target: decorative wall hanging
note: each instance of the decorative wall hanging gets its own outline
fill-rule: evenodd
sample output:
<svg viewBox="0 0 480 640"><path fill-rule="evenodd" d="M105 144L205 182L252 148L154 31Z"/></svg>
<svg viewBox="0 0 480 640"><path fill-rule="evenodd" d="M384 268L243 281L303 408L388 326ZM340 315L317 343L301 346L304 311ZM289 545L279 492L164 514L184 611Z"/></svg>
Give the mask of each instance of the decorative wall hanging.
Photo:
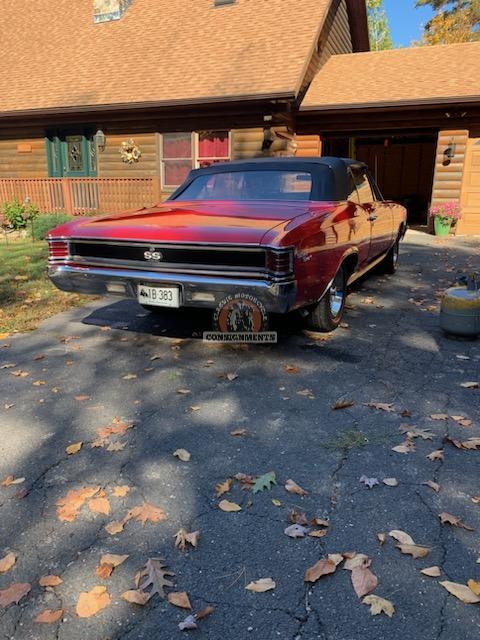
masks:
<svg viewBox="0 0 480 640"><path fill-rule="evenodd" d="M129 139L128 141L124 141L121 146L120 151L123 163L130 164L138 163L142 155L140 148L136 145L133 139Z"/></svg>

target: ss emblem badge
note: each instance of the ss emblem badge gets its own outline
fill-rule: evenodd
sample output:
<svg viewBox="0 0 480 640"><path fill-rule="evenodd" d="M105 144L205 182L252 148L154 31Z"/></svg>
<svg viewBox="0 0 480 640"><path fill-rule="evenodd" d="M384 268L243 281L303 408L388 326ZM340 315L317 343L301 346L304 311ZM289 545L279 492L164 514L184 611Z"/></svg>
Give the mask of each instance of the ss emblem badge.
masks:
<svg viewBox="0 0 480 640"><path fill-rule="evenodd" d="M148 261L162 261L163 259L163 255L160 251L156 251L154 247L150 247L150 249L149 250L144 252L144 258Z"/></svg>

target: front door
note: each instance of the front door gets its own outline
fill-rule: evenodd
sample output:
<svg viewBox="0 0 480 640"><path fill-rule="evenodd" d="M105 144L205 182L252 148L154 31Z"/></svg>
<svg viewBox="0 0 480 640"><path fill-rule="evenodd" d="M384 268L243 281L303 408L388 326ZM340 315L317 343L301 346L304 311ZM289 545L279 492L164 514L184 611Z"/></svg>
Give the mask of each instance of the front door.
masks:
<svg viewBox="0 0 480 640"><path fill-rule="evenodd" d="M47 138L47 149L49 164L49 173L50 177L67 177L72 178L93 177L97 177L97 169L96 146L94 138L83 135L68 135L58 135Z"/></svg>

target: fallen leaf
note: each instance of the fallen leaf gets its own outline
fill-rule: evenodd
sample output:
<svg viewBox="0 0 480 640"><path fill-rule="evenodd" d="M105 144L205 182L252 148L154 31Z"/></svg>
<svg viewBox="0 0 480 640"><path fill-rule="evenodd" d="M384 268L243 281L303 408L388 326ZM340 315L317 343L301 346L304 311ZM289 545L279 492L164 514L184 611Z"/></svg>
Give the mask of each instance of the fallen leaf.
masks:
<svg viewBox="0 0 480 640"><path fill-rule="evenodd" d="M76 490L71 490L62 498L57 501L57 514L59 519L63 521L72 522L76 519L81 508L86 500L93 497L100 489L99 485L96 487L86 487Z"/></svg>
<svg viewBox="0 0 480 640"><path fill-rule="evenodd" d="M29 593L31 589L31 585L28 583L16 583L5 589L0 590L0 606L6 607L13 603L18 604L20 600L24 597Z"/></svg>
<svg viewBox="0 0 480 640"><path fill-rule="evenodd" d="M5 573L11 569L15 564L16 560L16 555L12 552L10 552L0 560L0 573Z"/></svg>
<svg viewBox="0 0 480 640"><path fill-rule="evenodd" d="M173 587L172 581L168 580L167 576L174 576L175 574L167 570L162 558L149 558L144 568L138 574L138 586L141 591L147 592L148 597L149 601L155 594L158 594L160 598L165 599L165 588L169 587ZM143 582L140 581L144 578Z"/></svg>
<svg viewBox="0 0 480 640"><path fill-rule="evenodd" d="M0 484L1 486L8 487L12 485L20 484L25 481L25 478L20 478L14 479L16 478L12 475L8 475Z"/></svg>
<svg viewBox="0 0 480 640"><path fill-rule="evenodd" d="M189 395L191 392L191 390L187 389L178 389L177 392L177 394L182 395Z"/></svg>
<svg viewBox="0 0 480 640"><path fill-rule="evenodd" d="M248 488L255 483L256 479L254 476L249 475L241 473L238 473L233 477L245 487L243 488Z"/></svg>
<svg viewBox="0 0 480 640"><path fill-rule="evenodd" d="M287 373L293 374L297 374L300 372L300 368L298 366L294 365L287 365L284 367L284 371Z"/></svg>
<svg viewBox="0 0 480 640"><path fill-rule="evenodd" d="M248 584L244 589L257 593L262 593L267 591L272 590L276 587L276 583L270 578L262 578Z"/></svg>
<svg viewBox="0 0 480 640"><path fill-rule="evenodd" d="M125 435L126 431L134 427L134 423L130 422L126 422L122 421L119 417L115 417L111 424L97 430L97 434L101 440L109 437L112 435Z"/></svg>
<svg viewBox="0 0 480 640"><path fill-rule="evenodd" d="M113 565L111 566L115 568L123 564L127 560L129 556L127 555L107 554L103 554L100 560L100 564L108 564Z"/></svg>
<svg viewBox="0 0 480 640"><path fill-rule="evenodd" d="M253 486L253 493L255 494L262 491L267 490L271 490L272 486L277 484L276 479L276 475L274 471L265 474L257 478Z"/></svg>
<svg viewBox="0 0 480 640"><path fill-rule="evenodd" d="M304 581L314 583L324 576L334 573L336 570L337 566L335 562L329 559L320 559L316 564L309 568L307 570L304 577Z"/></svg>
<svg viewBox="0 0 480 640"><path fill-rule="evenodd" d="M32 383L32 386L45 386L46 384L47 383L43 380L37 380Z"/></svg>
<svg viewBox="0 0 480 640"><path fill-rule="evenodd" d="M331 407L334 411L338 410L342 410L354 406L355 402L352 400L344 400L342 401L338 401Z"/></svg>
<svg viewBox="0 0 480 640"><path fill-rule="evenodd" d="M395 478L385 478L381 481L386 485L391 487L395 487L398 486L399 483L397 479Z"/></svg>
<svg viewBox="0 0 480 640"><path fill-rule="evenodd" d="M115 535L123 531L125 525L125 521L114 521L110 523L109 523L105 526L105 530L111 535Z"/></svg>
<svg viewBox="0 0 480 640"><path fill-rule="evenodd" d="M305 496L309 493L297 484L291 479L288 479L285 484L285 488L289 493L298 494L296 495Z"/></svg>
<svg viewBox="0 0 480 640"><path fill-rule="evenodd" d="M422 483L422 484L427 486L431 488L434 491L438 493L440 490L440 485L437 483L431 480L429 480Z"/></svg>
<svg viewBox="0 0 480 640"><path fill-rule="evenodd" d="M467 428L472 426L473 422L472 420L468 419L463 416L453 416L452 414L451 418L461 426Z"/></svg>
<svg viewBox="0 0 480 640"><path fill-rule="evenodd" d="M136 379L138 375L130 373L123 376L122 377L123 380L129 380Z"/></svg>
<svg viewBox="0 0 480 640"><path fill-rule="evenodd" d="M439 577L441 574L441 569L437 566L433 566L421 570L420 573L427 576L432 577Z"/></svg>
<svg viewBox="0 0 480 640"><path fill-rule="evenodd" d="M169 603L177 607L191 610L192 608L189 598L186 592L172 592L168 594L167 599Z"/></svg>
<svg viewBox="0 0 480 640"><path fill-rule="evenodd" d="M191 407L190 405L190 410L193 412L199 411L201 408L201 406L199 405L192 405Z"/></svg>
<svg viewBox="0 0 480 640"><path fill-rule="evenodd" d="M227 372L226 377L229 381L233 381L237 379L238 378L238 374L234 373L228 373Z"/></svg>
<svg viewBox="0 0 480 640"><path fill-rule="evenodd" d="M208 606L207 606L195 615L196 620L201 620L212 614L215 610L215 607L214 607L210 605Z"/></svg>
<svg viewBox="0 0 480 640"><path fill-rule="evenodd" d="M90 400L90 396L86 395L79 395L74 397L75 400L81 402L85 401Z"/></svg>
<svg viewBox="0 0 480 640"><path fill-rule="evenodd" d="M27 377L31 374L29 372L21 370L15 370L17 371L12 371L11 374L12 375L16 377L23 378Z"/></svg>
<svg viewBox="0 0 480 640"><path fill-rule="evenodd" d="M272 504L277 507L281 507L282 505L281 501L276 499L272 499Z"/></svg>
<svg viewBox="0 0 480 640"><path fill-rule="evenodd" d="M295 539L297 538L301 538L305 537L306 533L309 532L307 528L301 525L297 524L293 524L285 529L284 531L285 535Z"/></svg>
<svg viewBox="0 0 480 640"><path fill-rule="evenodd" d="M147 603L149 599L149 594L139 589L136 590L129 590L123 593L121 596L127 602L143 606Z"/></svg>
<svg viewBox="0 0 480 640"><path fill-rule="evenodd" d="M116 497L125 497L128 493L130 491L130 487L127 485L117 485L112 491L112 495Z"/></svg>
<svg viewBox="0 0 480 640"><path fill-rule="evenodd" d="M300 391L297 391L297 395L307 397L310 399L314 399L315 397L310 389L307 388Z"/></svg>
<svg viewBox="0 0 480 640"><path fill-rule="evenodd" d="M90 592L81 592L77 603L76 610L78 617L85 618L95 615L110 604L111 598L107 591L106 587L100 586L96 586L92 588Z"/></svg>
<svg viewBox="0 0 480 640"><path fill-rule="evenodd" d="M65 450L68 455L72 455L78 453L81 449L83 445L83 442L79 442L74 444L67 446Z"/></svg>
<svg viewBox="0 0 480 640"><path fill-rule="evenodd" d="M351 579L353 587L358 597L362 598L376 588L378 584L378 580L368 567L360 566L354 568L351 573Z"/></svg>
<svg viewBox="0 0 480 640"><path fill-rule="evenodd" d="M416 559L425 557L430 552L430 548L423 547L413 544L400 544L395 546L404 554L410 555Z"/></svg>
<svg viewBox="0 0 480 640"><path fill-rule="evenodd" d="M370 606L370 612L372 616L378 615L384 612L388 617L392 617L395 612L395 609L393 605L390 601L373 594L365 597L362 601L365 604Z"/></svg>
<svg viewBox="0 0 480 640"><path fill-rule="evenodd" d="M410 535L403 531L399 530L393 530L389 532L389 536L393 538L402 544L413 545L415 544L414 541Z"/></svg>
<svg viewBox="0 0 480 640"><path fill-rule="evenodd" d="M222 500L218 505L221 510L225 512L236 512L241 510L241 507L237 504L233 502L231 502L227 500Z"/></svg>
<svg viewBox="0 0 480 640"><path fill-rule="evenodd" d="M470 589L476 596L480 596L480 582L470 579L467 584Z"/></svg>
<svg viewBox="0 0 480 640"><path fill-rule="evenodd" d="M451 442L455 446L460 449L471 450L476 450L480 449L480 437L469 438L465 441L459 441L454 439L450 437L447 437L447 441Z"/></svg>
<svg viewBox="0 0 480 640"><path fill-rule="evenodd" d="M448 421L449 419L449 415L444 413L440 413L442 414L431 414L430 417L432 420L441 421Z"/></svg>
<svg viewBox="0 0 480 640"><path fill-rule="evenodd" d="M471 382L467 382L461 383L461 385L460 386L466 389L477 389L480 387L480 383L475 381Z"/></svg>
<svg viewBox="0 0 480 640"><path fill-rule="evenodd" d="M106 450L112 452L116 452L124 450L126 446L126 443L116 442L112 443L111 443L107 446Z"/></svg>
<svg viewBox="0 0 480 640"><path fill-rule="evenodd" d="M426 456L429 460L434 461L439 460L443 461L444 459L444 453L443 449L441 450L437 450L432 452Z"/></svg>
<svg viewBox="0 0 480 640"><path fill-rule="evenodd" d="M370 489L373 489L374 486L379 485L379 482L377 478L368 478L367 476L363 475L362 475L360 479L360 482Z"/></svg>
<svg viewBox="0 0 480 640"><path fill-rule="evenodd" d="M351 554L344 554L345 560L343 569L352 571L354 569L358 567L369 567L371 563L371 559L365 554L355 552Z"/></svg>
<svg viewBox="0 0 480 640"><path fill-rule="evenodd" d="M297 525L305 526L309 525L309 522L304 512L298 512L292 509L289 513L288 521L292 523L293 524L299 524Z"/></svg>
<svg viewBox="0 0 480 640"><path fill-rule="evenodd" d="M461 584L448 581L440 581L439 584L444 587L447 591L456 597L464 603L469 604L476 604L480 603L480 596L477 595L466 585Z"/></svg>
<svg viewBox="0 0 480 640"><path fill-rule="evenodd" d="M183 551L187 546L189 544L195 548L197 547L200 533L199 531L188 533L186 529L182 528L175 534L175 547L176 547Z"/></svg>
<svg viewBox="0 0 480 640"><path fill-rule="evenodd" d="M310 531L307 536L319 538L323 537L327 535L327 530L323 529L324 530L318 530Z"/></svg>
<svg viewBox="0 0 480 640"><path fill-rule="evenodd" d="M191 457L191 455L187 450L183 449L178 449L174 451L173 455L181 460L181 461L186 462L190 461Z"/></svg>
<svg viewBox="0 0 480 640"><path fill-rule="evenodd" d="M248 435L248 430L244 428L245 429L238 429L231 432L230 433L231 436L239 437Z"/></svg>
<svg viewBox="0 0 480 640"><path fill-rule="evenodd" d="M165 512L161 507L157 507L146 502L131 509L128 513L127 518L132 518L144 526L148 522L155 524L165 520L167 516Z"/></svg>
<svg viewBox="0 0 480 640"><path fill-rule="evenodd" d="M64 613L64 609L60 609L56 610L46 609L41 613L36 616L34 620L36 623L51 624L55 623L62 617Z"/></svg>
<svg viewBox="0 0 480 640"><path fill-rule="evenodd" d="M364 403L365 406L379 410L387 412L394 412L395 410L394 405L391 403L379 403L372 402L368 403Z"/></svg>
<svg viewBox="0 0 480 640"><path fill-rule="evenodd" d="M400 431L406 434L408 440L416 438L420 438L424 440L433 440L434 434L428 429L420 429L416 427L409 425L400 425Z"/></svg>
<svg viewBox="0 0 480 640"><path fill-rule="evenodd" d="M45 575L47 576L42 576L39 580L39 582L40 586L45 587L54 587L59 585L63 583L63 581L59 576L53 575Z"/></svg>
<svg viewBox="0 0 480 640"><path fill-rule="evenodd" d="M90 510L94 513L104 514L105 515L109 515L111 509L109 500L105 497L96 497L88 500L88 506Z"/></svg>
<svg viewBox="0 0 480 640"><path fill-rule="evenodd" d="M181 622L178 625L179 629L183 631L184 630L194 630L198 628L196 623L196 619L194 615L190 615Z"/></svg>
<svg viewBox="0 0 480 640"><path fill-rule="evenodd" d="M113 565L106 563L102 563L96 568L95 572L96 576L100 578L101 579L105 579L109 577L112 573L114 568Z"/></svg>
<svg viewBox="0 0 480 640"><path fill-rule="evenodd" d="M403 454L408 454L416 451L416 447L413 441L408 439L403 443L392 448L392 451Z"/></svg>
<svg viewBox="0 0 480 640"><path fill-rule="evenodd" d="M377 538L380 544L380 545L384 546L383 545L386 541L386 534L384 533L378 533L377 536Z"/></svg>
<svg viewBox="0 0 480 640"><path fill-rule="evenodd" d="M442 524L449 524L456 527L465 529L469 531L474 531L474 528L470 527L470 526L463 523L460 518L446 512L443 512L439 514L440 521L441 519Z"/></svg>
<svg viewBox="0 0 480 640"><path fill-rule="evenodd" d="M218 497L229 491L230 491L231 487L233 483L233 479L228 477L225 481L217 483L215 487L215 489L217 497Z"/></svg>

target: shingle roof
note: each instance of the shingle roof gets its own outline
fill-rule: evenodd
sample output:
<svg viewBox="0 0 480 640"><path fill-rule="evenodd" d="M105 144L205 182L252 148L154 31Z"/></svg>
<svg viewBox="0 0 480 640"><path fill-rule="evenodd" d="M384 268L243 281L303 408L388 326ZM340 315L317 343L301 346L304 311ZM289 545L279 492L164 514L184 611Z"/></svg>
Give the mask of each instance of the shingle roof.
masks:
<svg viewBox="0 0 480 640"><path fill-rule="evenodd" d="M480 43L457 44L339 55L331 57L318 73L311 85L302 104L302 110L313 110L341 109L358 107L418 104L429 104L468 101L480 98Z"/></svg>
<svg viewBox="0 0 480 640"><path fill-rule="evenodd" d="M93 24L93 0L39 0L24 2L16 0L0 0L0 14L2 22L0 68L0 112L136 103L168 103L249 96L287 94L295 97L332 0L239 0L234 4L214 8L214 0L135 0L120 21Z"/></svg>

